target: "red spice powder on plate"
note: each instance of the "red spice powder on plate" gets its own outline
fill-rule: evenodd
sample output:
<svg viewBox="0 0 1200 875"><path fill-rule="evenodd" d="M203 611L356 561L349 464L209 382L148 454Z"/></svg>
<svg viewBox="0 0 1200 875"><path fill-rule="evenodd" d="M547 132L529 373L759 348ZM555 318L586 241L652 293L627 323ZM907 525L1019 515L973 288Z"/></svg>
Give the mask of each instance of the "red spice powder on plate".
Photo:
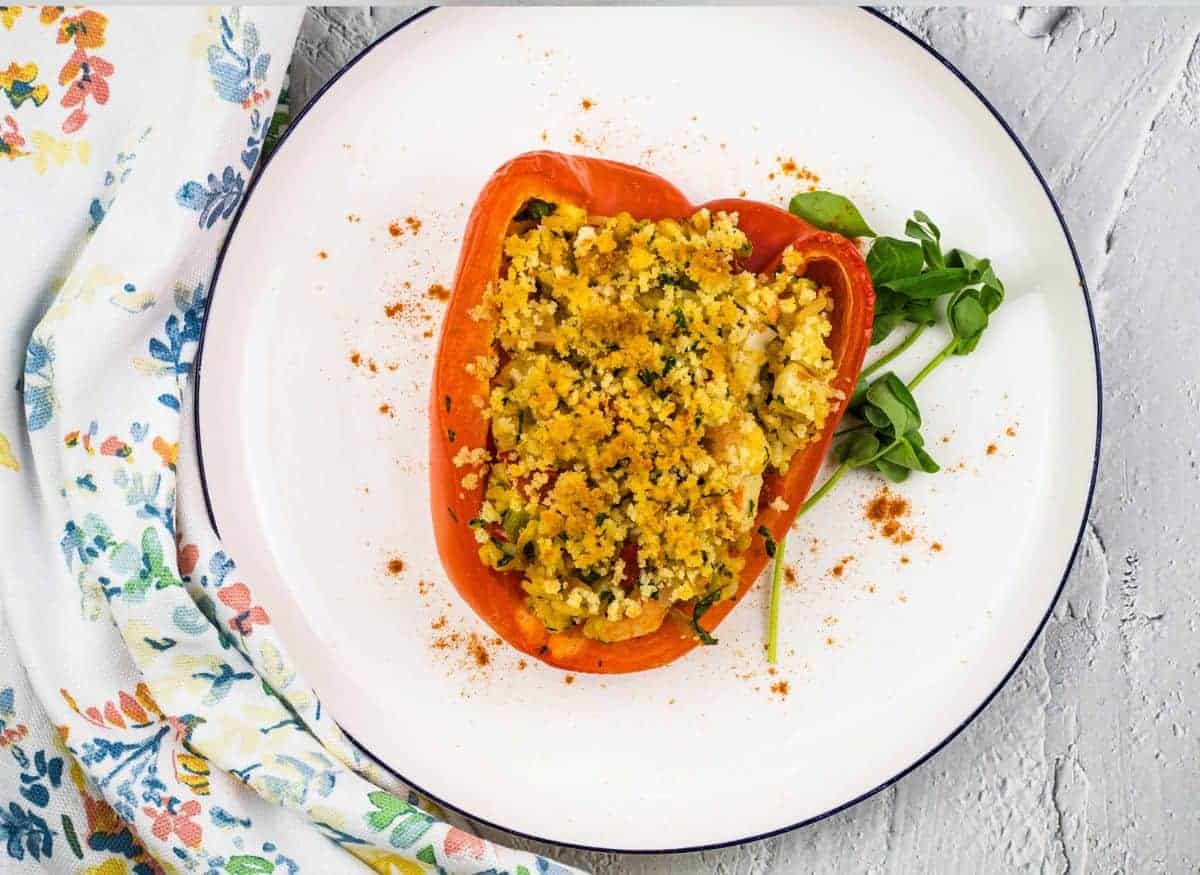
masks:
<svg viewBox="0 0 1200 875"><path fill-rule="evenodd" d="M913 533L899 521L910 513L911 506L907 499L892 492L884 485L869 501L863 515L883 537L898 545L906 543L913 539Z"/></svg>
<svg viewBox="0 0 1200 875"><path fill-rule="evenodd" d="M793 158L778 158L779 166L782 173L809 182L816 183L820 183L820 177L808 168L797 164Z"/></svg>
<svg viewBox="0 0 1200 875"><path fill-rule="evenodd" d="M482 668L488 666L491 661L490 654L484 645L484 641L477 634L473 633L469 636L467 649L470 656L476 666Z"/></svg>

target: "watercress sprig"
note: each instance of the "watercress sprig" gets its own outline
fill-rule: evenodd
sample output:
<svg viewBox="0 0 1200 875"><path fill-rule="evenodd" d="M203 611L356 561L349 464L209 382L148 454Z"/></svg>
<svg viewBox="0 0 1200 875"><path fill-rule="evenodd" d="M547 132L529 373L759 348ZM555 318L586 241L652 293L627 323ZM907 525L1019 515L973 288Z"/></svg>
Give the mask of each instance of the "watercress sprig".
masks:
<svg viewBox="0 0 1200 875"><path fill-rule="evenodd" d="M1004 288L988 261L957 248L943 254L940 228L923 211L915 211L904 227L906 239L876 236L865 260L877 293L871 345L884 341L904 321L915 326L901 342L862 370L846 414L861 423L846 430L833 452L839 464L827 482L817 489L802 506L801 514L821 499L846 471L855 468L871 468L896 483L906 479L911 471L937 472L940 467L924 448L920 412L912 392L938 366L953 355L967 355L976 348L992 314L1003 301ZM824 191L798 194L791 202L792 212L813 223L844 234L866 224L853 204L842 196ZM937 299L947 298L944 311L951 335L950 340L907 384L890 371L870 381L870 376L906 352L926 329L942 321ZM838 217L851 217L849 222L834 221Z"/></svg>
<svg viewBox="0 0 1200 875"><path fill-rule="evenodd" d="M853 424L841 432L832 452L838 464L829 477L800 505L798 518L824 498L850 469L874 470L892 482L903 482L914 470L934 474L941 468L927 451L921 431L922 419L913 391L938 367L953 356L967 356L976 349L992 315L1004 300L1004 288L987 258L978 258L962 249L942 250L940 228L924 213L916 210L905 226L905 239L875 235L849 199L830 192L804 192L793 197L789 211L818 227L852 237L875 237L865 260L877 293L871 345L882 343L904 322L914 326L899 343L862 370L846 414ZM927 329L940 323L944 317L950 336L948 342L906 383L892 371L870 378L909 350ZM768 639L768 661L774 663L777 651L781 543L777 552L772 584Z"/></svg>

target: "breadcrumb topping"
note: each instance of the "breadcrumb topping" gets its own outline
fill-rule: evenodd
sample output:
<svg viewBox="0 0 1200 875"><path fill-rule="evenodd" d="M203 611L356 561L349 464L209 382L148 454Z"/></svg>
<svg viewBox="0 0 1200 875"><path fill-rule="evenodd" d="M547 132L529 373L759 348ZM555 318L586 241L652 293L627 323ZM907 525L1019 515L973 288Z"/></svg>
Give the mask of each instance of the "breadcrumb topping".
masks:
<svg viewBox="0 0 1200 875"><path fill-rule="evenodd" d="M472 315L492 326L493 353L467 366L492 380L483 415L489 418L492 448L461 449L455 459L466 481L486 476L485 499L474 525L481 561L494 568L521 571L532 611L553 631L581 622L585 636L614 642L653 632L674 604L712 595L733 596L752 533L765 472L786 469L793 454L817 437L839 395L832 386L834 367L828 343L832 305L829 292L804 276L805 260L789 248L774 275L754 275L739 266L751 249L734 213L700 211L687 220L638 221L629 216L591 217L574 205L540 203L538 217L515 222L504 244L505 266Z"/></svg>

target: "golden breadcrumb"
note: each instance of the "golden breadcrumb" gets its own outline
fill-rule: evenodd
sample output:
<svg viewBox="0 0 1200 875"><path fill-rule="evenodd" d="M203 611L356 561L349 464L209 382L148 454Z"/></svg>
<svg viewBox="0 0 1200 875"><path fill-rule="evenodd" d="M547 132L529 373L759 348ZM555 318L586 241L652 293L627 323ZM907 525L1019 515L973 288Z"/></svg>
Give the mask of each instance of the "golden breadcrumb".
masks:
<svg viewBox="0 0 1200 875"><path fill-rule="evenodd" d="M673 604L712 594L733 595L755 520L765 471L786 468L794 453L818 436L838 395L832 384L834 367L828 345L832 304L828 291L804 277L804 259L788 249L776 274L756 276L738 266L751 247L734 214L699 211L688 220L638 221L627 214L594 218L565 202L537 220L515 221L504 244L505 266L473 315L492 324L493 354L468 366L492 379L484 414L490 419L492 448L462 448L455 460L467 482L486 475L485 500L473 524L484 564L521 572L532 610L551 630L582 622L585 635L609 642L654 632Z"/></svg>

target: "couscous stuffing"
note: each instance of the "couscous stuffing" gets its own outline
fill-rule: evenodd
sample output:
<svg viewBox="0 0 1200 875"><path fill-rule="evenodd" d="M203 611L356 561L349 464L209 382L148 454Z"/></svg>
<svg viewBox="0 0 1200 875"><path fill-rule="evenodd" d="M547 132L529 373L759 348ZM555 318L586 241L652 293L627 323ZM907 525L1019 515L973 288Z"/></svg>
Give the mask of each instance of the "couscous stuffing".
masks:
<svg viewBox="0 0 1200 875"><path fill-rule="evenodd" d="M492 352L468 367L492 382L483 412L490 422L490 446L460 449L455 460L464 489L485 481L484 501L472 522L482 563L521 574L531 611L553 631L581 623L583 635L610 643L654 632L676 603L733 596L754 526L765 473L786 468L794 454L818 436L840 394L832 386L835 370L828 344L832 303L828 290L806 278L803 257L788 249L774 275L755 275L739 265L752 250L735 213L697 211L689 220L640 221L629 216L596 217L573 205L532 200L517 214L504 245L504 266L472 317L492 325Z"/></svg>

